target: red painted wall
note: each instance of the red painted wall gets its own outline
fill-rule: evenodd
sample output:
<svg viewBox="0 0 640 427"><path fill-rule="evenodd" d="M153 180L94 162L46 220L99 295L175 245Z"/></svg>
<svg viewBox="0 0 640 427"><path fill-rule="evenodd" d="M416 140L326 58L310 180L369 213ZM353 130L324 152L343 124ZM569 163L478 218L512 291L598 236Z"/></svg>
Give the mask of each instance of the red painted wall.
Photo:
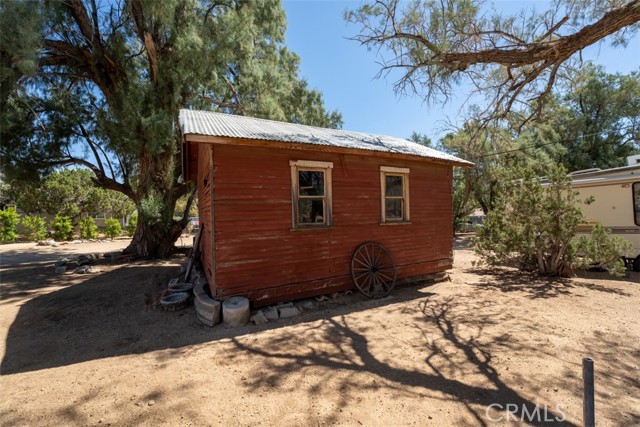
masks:
<svg viewBox="0 0 640 427"><path fill-rule="evenodd" d="M366 241L377 241L386 246L393 256L398 267L398 279L427 274L450 268L452 263L452 235L451 166L419 161L401 160L367 156L241 146L198 144L198 180L201 223L205 225L202 248L202 264L213 267L207 275L213 294L218 296L247 295L258 305L344 290L353 287L350 274L350 258L357 246ZM292 230L291 181L289 160L333 161L333 229ZM410 205L411 225L380 225L380 165L410 168ZM213 175L213 225L207 228L211 215L209 184L204 185L205 175ZM206 229L214 231L213 242L215 253L211 252L211 235L207 241ZM213 171L209 166L213 160Z"/></svg>
<svg viewBox="0 0 640 427"><path fill-rule="evenodd" d="M200 239L201 260L204 272L210 285L214 283L214 272L215 268L214 263L212 239L213 235L211 192L213 182L212 171L213 173L212 162L213 146L204 144L200 144L191 147L192 150L197 150L197 176L199 223L203 232Z"/></svg>

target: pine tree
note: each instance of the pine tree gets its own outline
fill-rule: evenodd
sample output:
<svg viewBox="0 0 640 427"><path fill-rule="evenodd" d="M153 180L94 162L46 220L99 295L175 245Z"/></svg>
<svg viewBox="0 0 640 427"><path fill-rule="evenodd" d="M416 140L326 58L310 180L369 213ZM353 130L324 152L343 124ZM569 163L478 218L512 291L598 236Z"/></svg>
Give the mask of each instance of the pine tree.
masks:
<svg viewBox="0 0 640 427"><path fill-rule="evenodd" d="M176 201L185 194L194 195L193 184L181 180L181 142L176 122L179 109L192 107L327 126L341 126L341 115L325 111L320 93L308 89L306 82L298 78L298 57L284 47L285 16L279 0L247 0L213 1L182 0L102 2L94 0L70 0L63 2L5 2L0 5L1 52L0 85L2 156L7 175L12 178L32 179L54 167L75 164L91 169L99 186L124 193L133 200L138 210L137 228L128 250L143 256L167 256L188 220L188 215L174 221L173 214Z"/></svg>

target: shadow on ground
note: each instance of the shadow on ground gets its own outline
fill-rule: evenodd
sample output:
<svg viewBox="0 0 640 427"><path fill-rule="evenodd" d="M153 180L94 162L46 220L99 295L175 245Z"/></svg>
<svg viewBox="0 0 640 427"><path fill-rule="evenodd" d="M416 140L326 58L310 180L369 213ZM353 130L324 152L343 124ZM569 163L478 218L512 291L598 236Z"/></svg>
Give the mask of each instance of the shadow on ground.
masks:
<svg viewBox="0 0 640 427"><path fill-rule="evenodd" d="M260 369L247 382L248 392L254 393L267 388L281 388L286 392L303 392L299 383L289 380L303 373L305 380L311 382L310 393L319 393L324 389L338 390L333 414L322 421L330 424L339 422L342 411L357 403L363 390L386 390L385 397L399 401L408 396L454 401L462 404L473 421L461 416L453 425L494 426L485 409L490 406L505 408L507 404L517 405L519 413L525 408L527 414L535 414L541 402L534 402L515 389L515 385L530 392L538 390L536 377L506 381L494 365L493 352L536 352L536 348L511 339L508 333L492 336L483 334L485 328L496 324L502 320L491 301L480 302L464 298L450 298L443 300L434 295L409 304L416 312L415 325L423 339L414 344L425 357L413 365L389 356L389 346L379 346L371 329L381 325L353 326L345 316L326 319L299 333L266 340L261 339L257 345L241 338L231 338L235 346L225 357L233 358L233 353L251 353ZM536 426L573 426L562 414L549 410L544 417L538 413L529 420ZM505 413L488 412L495 420Z"/></svg>
<svg viewBox="0 0 640 427"><path fill-rule="evenodd" d="M251 325L226 330L221 324L211 329L198 321L192 306L183 311L168 312L151 309L150 304L165 289L170 278L179 276L178 264L183 258L171 262L136 262L112 267L106 261L95 267L108 270L95 275L53 274L51 265L45 264L3 270L2 304L21 304L17 315L7 334L5 355L0 366L0 373L5 375L69 365L102 358L176 348L242 335L322 318L327 315L327 310L316 310L294 319L272 323L259 327ZM355 294L345 302L328 306L332 316L373 308L383 305L423 297L427 295L414 288L397 289L394 296L379 300L367 300Z"/></svg>
<svg viewBox="0 0 640 427"><path fill-rule="evenodd" d="M480 277L480 281L469 284L481 288L486 288L498 290L502 292L519 292L524 294L530 298L551 298L563 295L567 295L580 288L606 293L616 294L622 296L631 296L628 292L613 286L606 286L601 284L585 282L567 278L548 277L540 276L534 273L530 273L518 271L510 269L491 268L493 269L473 269L469 271ZM584 275L585 278L611 280L607 273L591 273L588 275Z"/></svg>

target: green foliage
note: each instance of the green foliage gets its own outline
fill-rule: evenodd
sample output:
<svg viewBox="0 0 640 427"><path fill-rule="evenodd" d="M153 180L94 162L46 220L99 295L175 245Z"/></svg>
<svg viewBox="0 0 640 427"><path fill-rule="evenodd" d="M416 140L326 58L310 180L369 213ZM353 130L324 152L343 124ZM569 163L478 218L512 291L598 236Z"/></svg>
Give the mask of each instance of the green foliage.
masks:
<svg viewBox="0 0 640 427"><path fill-rule="evenodd" d="M613 239L601 228L596 227L591 238L584 238L574 241L578 224L584 221L584 217L579 207L579 203L589 203L593 200L579 200L577 191L570 188L570 179L562 166L555 166L550 169L545 186L530 167L521 170L510 170L502 175L501 184L497 189L496 204L487 217L474 242L474 249L482 261L489 265L511 265L527 270L537 270L539 274L555 276L563 275L564 269L593 264L599 265L613 272L617 271L616 259L628 251L629 247L617 239ZM576 254L582 254L582 259L578 258Z"/></svg>
<svg viewBox="0 0 640 427"><path fill-rule="evenodd" d="M609 231L604 228L601 224L596 224L593 229L590 236L580 236L574 243L574 251L579 255L574 265L575 268L585 268L592 267L606 269L610 274L621 276L625 273L625 264L621 257L626 256L632 256L634 252L634 247L630 242L618 236L611 236Z"/></svg>
<svg viewBox="0 0 640 427"><path fill-rule="evenodd" d="M16 212L14 208L7 208L7 209L0 211L0 241L5 242L10 242L14 241L17 235L16 232L16 227L19 222L19 216Z"/></svg>
<svg viewBox="0 0 640 427"><path fill-rule="evenodd" d="M85 169L66 169L55 171L42 181L15 181L6 194L23 210L30 213L45 212L54 215L60 214L71 218L72 222L84 213L91 216L107 212L114 216L125 216L135 209L133 202L124 194L111 190L107 190L95 186L94 181L95 175L92 171Z"/></svg>
<svg viewBox="0 0 640 427"><path fill-rule="evenodd" d="M557 103L546 108L547 119L557 131L557 138L566 149L558 159L568 170L573 171L597 167L603 169L625 165L625 158L640 151L640 132L635 124L640 116L640 71L635 71L627 75L607 74L602 67L587 64L570 84L569 89L563 94L559 94Z"/></svg>
<svg viewBox="0 0 640 427"><path fill-rule="evenodd" d="M408 139L409 140L418 144L428 147L432 147L432 142L430 138L428 136L414 131Z"/></svg>
<svg viewBox="0 0 640 427"><path fill-rule="evenodd" d="M502 186L498 191L494 208L489 213L474 243L474 248L480 259L490 265L503 264L511 264L527 270L536 270L543 275L560 275L566 266L571 264L573 255L570 244L582 215L581 209L577 208L577 192L570 189L566 171L561 167L555 167L550 170L548 186L544 188L531 167L520 171L513 171L502 178ZM522 179L516 181L515 177L521 174Z"/></svg>
<svg viewBox="0 0 640 427"><path fill-rule="evenodd" d="M56 241L64 241L73 239L73 234L74 228L70 218L64 215L56 215L52 222L49 224L54 231L53 236Z"/></svg>
<svg viewBox="0 0 640 427"><path fill-rule="evenodd" d="M133 237L134 234L136 229L138 217L137 214L133 214L130 218L128 223L126 227L126 231L128 235L128 236Z"/></svg>
<svg viewBox="0 0 640 427"><path fill-rule="evenodd" d="M113 239L121 235L122 230L120 224L118 220L114 218L109 218L105 220L105 225L103 231L106 237Z"/></svg>
<svg viewBox="0 0 640 427"><path fill-rule="evenodd" d="M3 55L0 65L3 92L0 122L0 153L8 180L34 180L49 173L55 165L74 164L90 168L95 175L91 178L102 187L117 190L136 202L139 218L153 231L140 237L145 241L134 249L145 251L141 255L165 256L171 250L181 228L172 218L176 202L190 185L181 181L180 159L181 139L176 123L179 108L193 108L233 113L321 126L341 127L342 119L339 113L326 111L321 94L299 77L299 57L284 47L286 18L279 0L251 0L220 2L188 0L121 2L12 2L10 7L1 6L0 17ZM74 200L60 197L66 207L61 213L77 219L79 211L93 212ZM76 195L83 195L84 191L72 191ZM117 209L105 209L115 215Z"/></svg>
<svg viewBox="0 0 640 427"><path fill-rule="evenodd" d="M26 238L31 241L36 241L44 239L46 236L46 225L45 221L41 216L35 215L30 215L22 218L21 223L24 229L24 233Z"/></svg>
<svg viewBox="0 0 640 427"><path fill-rule="evenodd" d="M503 121L511 112L518 116L517 120L522 124L532 119L553 88L571 80L583 64L579 53L588 45L605 38L615 46L624 46L640 28L640 11L625 0L605 2L595 0L559 1L549 2L547 10L526 9L524 5L520 11L507 12L493 7L488 0L468 0L426 1L370 0L346 13L345 18L358 28L353 39L380 54L381 76L401 72L393 87L397 94L416 94L431 103L451 98L457 86L473 89L466 92L486 99L486 105L481 114L483 120ZM561 49L557 43L564 38Z"/></svg>
<svg viewBox="0 0 640 427"><path fill-rule="evenodd" d="M97 235L98 228L93 218L91 217L86 217L80 220L78 225L80 230L80 237L83 239L96 239Z"/></svg>

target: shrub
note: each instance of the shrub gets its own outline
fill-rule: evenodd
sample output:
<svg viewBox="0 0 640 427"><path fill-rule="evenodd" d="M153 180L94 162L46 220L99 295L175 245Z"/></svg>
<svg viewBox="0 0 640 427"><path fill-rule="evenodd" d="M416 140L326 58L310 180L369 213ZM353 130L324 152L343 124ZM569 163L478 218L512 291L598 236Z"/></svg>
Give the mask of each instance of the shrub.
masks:
<svg viewBox="0 0 640 427"><path fill-rule="evenodd" d="M10 242L14 241L17 235L16 232L16 227L19 221L19 216L16 212L14 208L8 208L5 210L0 212L0 241L6 242Z"/></svg>
<svg viewBox="0 0 640 427"><path fill-rule="evenodd" d="M30 215L22 218L21 222L24 229L25 236L28 240L32 241L43 240L46 236L46 225L45 221L42 217L37 215L33 216Z"/></svg>
<svg viewBox="0 0 640 427"><path fill-rule="evenodd" d="M114 218L109 218L105 220L105 226L103 230L105 236L112 239L119 236L122 230L121 226L118 220Z"/></svg>
<svg viewBox="0 0 640 427"><path fill-rule="evenodd" d="M135 214L131 216L131 217L128 224L127 223L126 229L128 236L133 237L134 234L136 229L138 216Z"/></svg>
<svg viewBox="0 0 640 427"><path fill-rule="evenodd" d="M69 217L64 215L56 215L54 219L50 225L54 231L53 236L56 241L63 241L72 239L74 229L71 221Z"/></svg>
<svg viewBox="0 0 640 427"><path fill-rule="evenodd" d="M91 217L85 217L79 222L80 236L83 239L96 239L97 235L98 228L93 218Z"/></svg>
<svg viewBox="0 0 640 427"><path fill-rule="evenodd" d="M632 255L634 248L630 242L618 236L611 236L609 232L600 224L596 224L593 229L590 236L582 236L574 242L574 250L580 257L575 262L574 267L579 268L583 268L592 267L605 269L611 274L619 276L624 275L626 268L621 256Z"/></svg>
<svg viewBox="0 0 640 427"><path fill-rule="evenodd" d="M585 221L579 203L589 203L593 200L579 200L577 191L570 188L570 179L563 167L551 167L548 178L548 183L544 187L531 168L506 174L501 181L502 185L496 189L496 203L488 215L474 242L474 249L483 263L491 265L510 264L526 270L537 270L540 274L555 276L562 275L566 268L581 267L584 263L599 265L612 271L619 271L620 265L616 260L625 253L625 245L612 238L601 227L595 229L591 238L578 239L574 241L578 224ZM516 181L514 173L520 174L522 179ZM577 257L578 252L584 254L582 258Z"/></svg>

